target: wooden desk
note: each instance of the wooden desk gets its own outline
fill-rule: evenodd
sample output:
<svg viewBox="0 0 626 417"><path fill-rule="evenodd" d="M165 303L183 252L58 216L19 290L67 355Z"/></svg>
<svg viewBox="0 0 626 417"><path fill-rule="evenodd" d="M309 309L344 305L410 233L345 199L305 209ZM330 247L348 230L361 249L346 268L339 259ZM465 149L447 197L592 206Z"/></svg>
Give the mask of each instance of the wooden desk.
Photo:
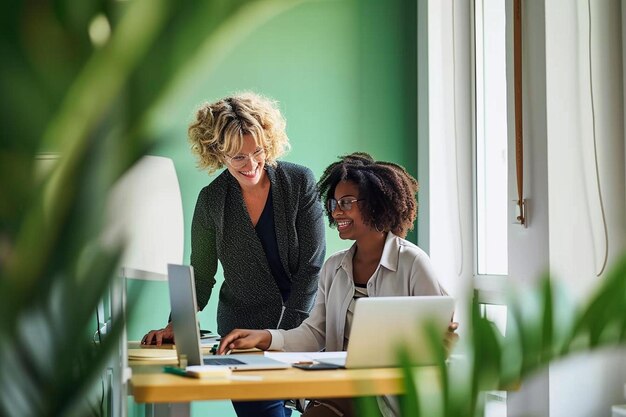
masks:
<svg viewBox="0 0 626 417"><path fill-rule="evenodd" d="M130 382L131 392L137 403L158 403L187 402L199 400L251 400L272 399L342 397L390 394L399 394L403 392L402 378L400 369L331 370L325 371L310 371L295 369L233 372L231 379L195 379L162 373L162 367L138 367L133 367L133 375Z"/></svg>
<svg viewBox="0 0 626 417"><path fill-rule="evenodd" d="M233 372L230 378L216 379L196 379L163 373L163 364L147 365L131 362L132 376L129 386L130 392L136 402L146 404L146 416L189 416L190 410L189 403L193 401L220 400L255 400L348 397L393 394L402 394L404 390L401 369L393 368L342 370L309 371L293 368L278 370L250 371ZM438 379L437 367L420 367L415 370L417 379L429 381L429 386L436 387Z"/></svg>

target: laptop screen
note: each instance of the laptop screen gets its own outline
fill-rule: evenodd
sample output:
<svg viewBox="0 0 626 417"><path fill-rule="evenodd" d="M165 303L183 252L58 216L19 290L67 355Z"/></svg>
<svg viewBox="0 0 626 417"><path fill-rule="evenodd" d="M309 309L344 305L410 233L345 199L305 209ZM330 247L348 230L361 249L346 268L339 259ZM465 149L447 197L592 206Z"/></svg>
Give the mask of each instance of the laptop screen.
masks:
<svg viewBox="0 0 626 417"><path fill-rule="evenodd" d="M199 332L199 326L197 318L197 307L193 271L192 266L168 264L168 280L171 309L171 317L175 338L175 343L178 355L186 355L188 365L202 365L202 356Z"/></svg>
<svg viewBox="0 0 626 417"><path fill-rule="evenodd" d="M216 365L227 366L232 370L275 369L287 369L290 365L259 355L248 355L238 354L236 358L217 356L210 356L203 359L199 331L199 326L197 318L197 305L195 291L195 284L192 267L185 265L175 265L169 264L168 268L172 323L175 337L175 345L179 356L186 355L188 365Z"/></svg>
<svg viewBox="0 0 626 417"><path fill-rule="evenodd" d="M452 317L454 310L454 299L449 296L403 296L399 297L376 297L360 298L356 303L353 321L347 349L346 368L366 368L398 366L398 348L405 345L410 355L412 365L431 365L436 363L436 356L431 348L428 333L428 326L432 326L441 331L441 344Z"/></svg>

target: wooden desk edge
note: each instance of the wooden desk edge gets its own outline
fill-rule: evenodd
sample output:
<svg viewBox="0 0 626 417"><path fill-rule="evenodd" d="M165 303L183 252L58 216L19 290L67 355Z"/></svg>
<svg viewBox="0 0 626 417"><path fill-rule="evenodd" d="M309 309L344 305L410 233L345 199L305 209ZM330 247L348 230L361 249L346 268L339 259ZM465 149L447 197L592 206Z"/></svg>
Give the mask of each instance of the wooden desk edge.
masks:
<svg viewBox="0 0 626 417"><path fill-rule="evenodd" d="M278 371L263 371L237 372L233 373L234 379L194 379L165 374L137 374L132 377L130 387L136 403L162 403L213 400L250 400L316 397L322 398L364 396L390 394L400 394L404 392L402 373L400 369L385 368L384 369L350 370L308 371L293 369ZM238 380L237 376L248 377L260 377L260 380Z"/></svg>

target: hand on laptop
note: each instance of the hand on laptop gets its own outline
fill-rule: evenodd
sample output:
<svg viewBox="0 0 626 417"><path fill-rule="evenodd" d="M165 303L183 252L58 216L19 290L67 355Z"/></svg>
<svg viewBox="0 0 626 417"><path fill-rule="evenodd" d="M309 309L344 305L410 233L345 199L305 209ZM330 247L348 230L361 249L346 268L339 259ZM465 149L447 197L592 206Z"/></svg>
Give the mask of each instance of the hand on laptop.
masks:
<svg viewBox="0 0 626 417"><path fill-rule="evenodd" d="M234 349L241 349L258 348L262 350L267 350L271 343L272 338L270 332L265 330L235 329L221 339L217 354L221 355Z"/></svg>
<svg viewBox="0 0 626 417"><path fill-rule="evenodd" d="M444 338L444 344L446 351L447 356L449 356L453 348L458 341L459 336L456 332L460 324L456 322L450 322L449 326Z"/></svg>
<svg viewBox="0 0 626 417"><path fill-rule="evenodd" d="M171 321L165 328L157 330L152 330L144 336L141 342L142 345L153 345L159 346L163 343L174 343L174 335Z"/></svg>

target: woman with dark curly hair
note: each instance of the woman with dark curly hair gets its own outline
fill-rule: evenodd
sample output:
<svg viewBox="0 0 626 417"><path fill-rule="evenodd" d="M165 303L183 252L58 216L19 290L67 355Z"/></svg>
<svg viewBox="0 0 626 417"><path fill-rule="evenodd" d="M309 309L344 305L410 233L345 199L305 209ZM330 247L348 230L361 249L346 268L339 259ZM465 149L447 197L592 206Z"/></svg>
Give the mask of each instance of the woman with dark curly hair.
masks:
<svg viewBox="0 0 626 417"><path fill-rule="evenodd" d="M191 264L194 268L197 302L201 310L207 305L216 281L218 262L222 265L224 280L220 290L217 317L218 333L224 335L237 327L289 329L299 326L312 308L325 251L323 212L312 171L306 167L278 160L289 147L285 121L275 101L254 93L246 92L201 105L188 130L189 142L198 159L198 166L210 174L221 168L227 168L199 192L191 228ZM238 416L285 417L291 414L282 401L238 401L232 403ZM169 323L164 329L150 331L141 341L145 344L161 344L163 340L173 341L173 329Z"/></svg>
<svg viewBox="0 0 626 417"><path fill-rule="evenodd" d="M263 349L294 351L340 351L346 349L356 299L363 297L435 295L444 295L446 291L439 285L427 254L404 238L412 227L417 214L416 194L418 187L417 181L401 166L387 162L376 162L367 153L354 153L341 158L326 169L318 183L321 198L326 204L327 213L331 226L336 227L341 238L355 241L351 248L332 255L322 268L316 301L310 316L298 328L290 330L235 330L222 339L219 350L220 354L229 349L256 347ZM325 399L312 401L303 416L353 416L352 399ZM393 397L380 397L379 402L380 411L386 416L398 415L397 403ZM455 324L450 327L451 332L456 328Z"/></svg>

